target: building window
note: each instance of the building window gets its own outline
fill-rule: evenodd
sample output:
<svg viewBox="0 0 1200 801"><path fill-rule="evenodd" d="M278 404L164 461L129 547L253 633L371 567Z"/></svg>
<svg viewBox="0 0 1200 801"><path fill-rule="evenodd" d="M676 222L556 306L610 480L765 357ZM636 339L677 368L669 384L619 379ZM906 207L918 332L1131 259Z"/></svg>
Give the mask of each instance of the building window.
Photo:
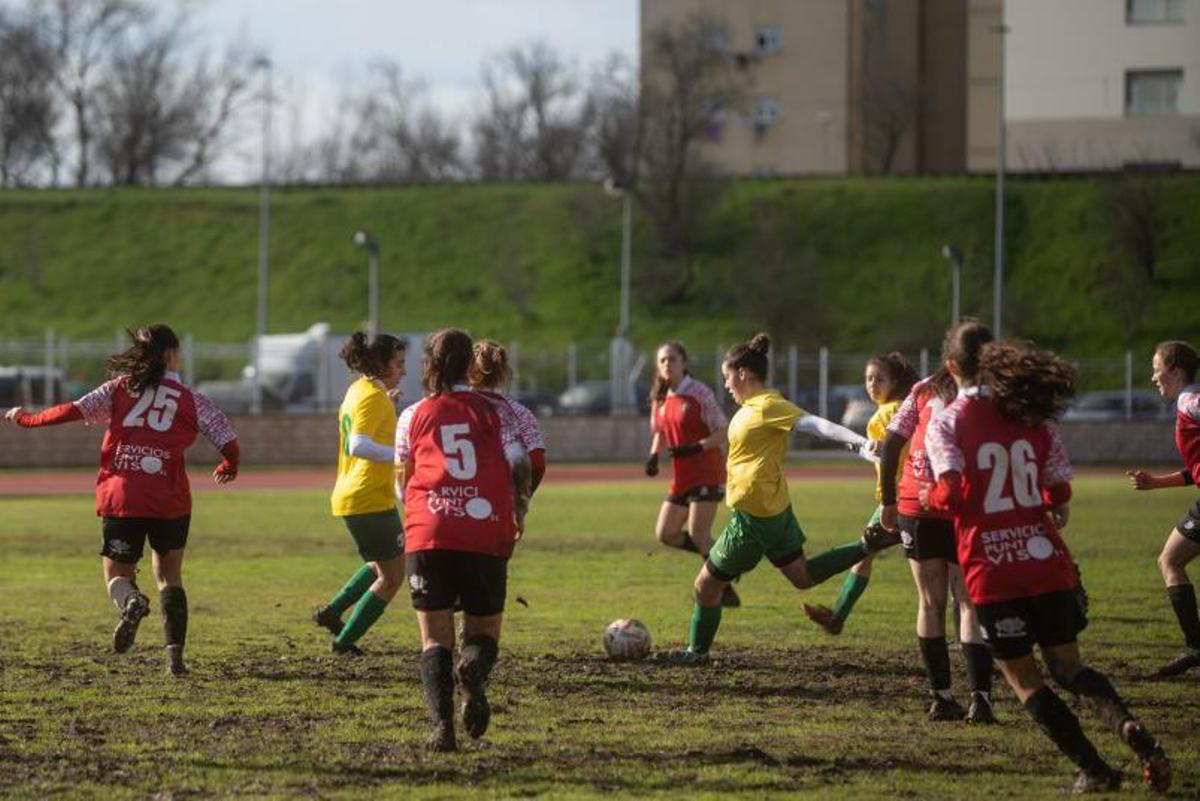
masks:
<svg viewBox="0 0 1200 801"><path fill-rule="evenodd" d="M708 24L703 27L701 31L701 43L704 48L710 51L725 53L728 48L726 27L721 24Z"/></svg>
<svg viewBox="0 0 1200 801"><path fill-rule="evenodd" d="M1126 0L1126 24L1175 24L1184 22L1183 12L1184 0Z"/></svg>
<svg viewBox="0 0 1200 801"><path fill-rule="evenodd" d="M1182 69L1169 69L1167 70L1131 70L1126 72L1125 81L1125 104L1126 116L1167 116L1179 114L1178 98L1183 76Z"/></svg>
<svg viewBox="0 0 1200 801"><path fill-rule="evenodd" d="M762 125L766 126L774 124L778 119L780 112L779 102L776 97L768 96L761 96L756 99L754 116L754 120L757 125Z"/></svg>
<svg viewBox="0 0 1200 801"><path fill-rule="evenodd" d="M704 129L704 136L707 141L714 143L719 143L722 137L725 118L725 108L722 100L706 96L701 103L700 113L705 122Z"/></svg>
<svg viewBox="0 0 1200 801"><path fill-rule="evenodd" d="M764 55L773 53L780 49L780 30L778 26L774 25L758 25L755 30L755 49L758 54Z"/></svg>

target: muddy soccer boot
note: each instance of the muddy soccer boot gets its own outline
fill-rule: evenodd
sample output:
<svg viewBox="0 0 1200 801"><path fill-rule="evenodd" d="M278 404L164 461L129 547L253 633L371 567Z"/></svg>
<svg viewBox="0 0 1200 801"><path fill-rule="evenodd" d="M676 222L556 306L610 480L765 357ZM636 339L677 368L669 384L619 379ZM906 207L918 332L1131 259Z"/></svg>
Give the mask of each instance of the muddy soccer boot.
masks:
<svg viewBox="0 0 1200 801"><path fill-rule="evenodd" d="M1159 793L1166 793L1170 787L1172 776L1172 769L1170 761L1161 746L1140 721L1133 720L1126 723L1121 729L1121 738L1134 752L1138 758L1143 779L1148 788Z"/></svg>
<svg viewBox="0 0 1200 801"><path fill-rule="evenodd" d="M349 657L362 657L366 656L366 652L354 644L339 644L336 640L331 643L331 654Z"/></svg>
<svg viewBox="0 0 1200 801"><path fill-rule="evenodd" d="M1071 788L1073 794L1085 794L1109 792L1119 789L1121 782L1121 774L1106 766L1102 769L1094 771L1081 770Z"/></svg>
<svg viewBox="0 0 1200 801"><path fill-rule="evenodd" d="M706 666L711 664L711 656L706 652L694 651L690 649L685 649L657 652L654 656L654 661L664 664L688 666Z"/></svg>
<svg viewBox="0 0 1200 801"><path fill-rule="evenodd" d="M167 671L171 676L178 677L186 676L189 672L184 663L183 658L183 647L179 645L170 645L165 647L167 659Z"/></svg>
<svg viewBox="0 0 1200 801"><path fill-rule="evenodd" d="M312 621L318 626L326 629L335 637L341 633L344 625L340 616L329 606L323 605L315 608L311 616Z"/></svg>
<svg viewBox="0 0 1200 801"><path fill-rule="evenodd" d="M875 553L896 545L902 541L900 531L888 529L877 523L866 527L860 539L860 543L864 553L869 554Z"/></svg>
<svg viewBox="0 0 1200 801"><path fill-rule="evenodd" d="M965 717L965 723L979 725L991 725L997 722L988 696L981 692L975 691L972 695L972 699Z"/></svg>
<svg viewBox="0 0 1200 801"><path fill-rule="evenodd" d="M143 594L138 591L129 596L122 611L120 620L114 630L112 640L113 650L117 653L123 653L129 650L133 645L140 622L149 614L150 608L149 599Z"/></svg>
<svg viewBox="0 0 1200 801"><path fill-rule="evenodd" d="M842 632L844 624L831 609L822 605L811 605L806 603L802 606L807 617L818 625L827 633L834 636L838 635Z"/></svg>
<svg viewBox="0 0 1200 801"><path fill-rule="evenodd" d="M1193 668L1200 666L1200 650L1188 648L1179 655L1161 667L1154 675L1158 677L1170 677L1179 675Z"/></svg>
<svg viewBox="0 0 1200 801"><path fill-rule="evenodd" d="M945 697L935 692L932 696L927 713L930 721L960 721L964 719L966 713L959 703L952 698Z"/></svg>

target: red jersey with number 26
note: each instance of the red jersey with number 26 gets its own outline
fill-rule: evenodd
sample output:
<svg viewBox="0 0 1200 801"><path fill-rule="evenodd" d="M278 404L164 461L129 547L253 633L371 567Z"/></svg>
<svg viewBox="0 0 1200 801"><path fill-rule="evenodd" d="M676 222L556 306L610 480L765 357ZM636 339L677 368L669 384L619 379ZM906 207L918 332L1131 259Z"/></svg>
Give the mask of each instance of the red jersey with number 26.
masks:
<svg viewBox="0 0 1200 801"><path fill-rule="evenodd" d="M500 418L492 401L477 392L455 391L425 398L414 405L405 430L407 442L403 457L413 468L405 489L405 548L407 553L434 549L464 551L508 558L513 550L516 536L512 475L502 442Z"/></svg>
<svg viewBox="0 0 1200 801"><path fill-rule="evenodd" d="M1034 428L1003 417L989 399L974 388L964 391L943 413L935 417L927 430L925 443L935 477L952 471L961 473L962 500L955 514L958 559L973 603L990 603L1073 589L1077 583L1071 555L1046 511L1046 489L1070 482L1073 473L1057 432L1046 424Z"/></svg>
<svg viewBox="0 0 1200 801"><path fill-rule="evenodd" d="M149 387L136 394L129 391L126 378L116 378L100 386L75 402L85 421L92 424L107 423L96 490L96 514L108 517L178 518L191 513L191 499L184 454L200 432L219 449L237 437L225 416L205 395L190 390L174 372L168 372L157 387Z"/></svg>

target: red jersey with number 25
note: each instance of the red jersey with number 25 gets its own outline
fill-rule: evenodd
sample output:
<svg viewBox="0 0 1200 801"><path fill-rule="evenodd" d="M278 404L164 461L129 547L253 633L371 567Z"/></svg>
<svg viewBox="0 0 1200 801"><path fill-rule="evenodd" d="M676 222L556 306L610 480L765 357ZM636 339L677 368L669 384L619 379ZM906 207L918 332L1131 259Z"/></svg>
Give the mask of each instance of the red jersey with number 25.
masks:
<svg viewBox="0 0 1200 801"><path fill-rule="evenodd" d="M74 402L88 424L107 423L96 490L96 514L108 517L178 518L191 513L191 496L184 455L200 432L219 449L237 437L225 416L205 395L191 391L174 372L168 372L157 387L149 387L135 394L129 391L126 378L115 378Z"/></svg>
<svg viewBox="0 0 1200 801"><path fill-rule="evenodd" d="M407 460L413 468L405 489L405 549L407 553L436 549L462 551L507 557L513 552L516 535L511 468L505 456L501 435L501 422L492 401L477 392L455 391L425 398L414 405L407 427Z"/></svg>
<svg viewBox="0 0 1200 801"><path fill-rule="evenodd" d="M929 425L925 442L935 476L958 471L962 477L962 501L955 515L958 558L970 596L976 604L1030 597L1074 588L1078 584L1070 553L1046 511L1045 489L1070 482L1073 473L1057 432L1046 424L1034 428L1003 417L989 399L974 388L963 393Z"/></svg>

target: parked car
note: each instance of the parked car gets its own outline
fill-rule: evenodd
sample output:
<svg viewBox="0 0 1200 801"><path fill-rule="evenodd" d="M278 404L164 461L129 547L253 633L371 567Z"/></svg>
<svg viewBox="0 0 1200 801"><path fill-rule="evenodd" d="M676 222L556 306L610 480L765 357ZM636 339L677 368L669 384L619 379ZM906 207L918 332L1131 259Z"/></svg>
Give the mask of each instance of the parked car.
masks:
<svg viewBox="0 0 1200 801"><path fill-rule="evenodd" d="M549 417L560 413L558 398L552 394L541 392L522 390L511 393L512 397L531 411L538 417Z"/></svg>
<svg viewBox="0 0 1200 801"><path fill-rule="evenodd" d="M561 393L558 399L558 407L563 415L608 415L611 409L610 384L608 380L599 379L582 381ZM640 383L634 388L638 414L649 414L648 386Z"/></svg>
<svg viewBox="0 0 1200 801"><path fill-rule="evenodd" d="M1126 420L1126 393L1123 389L1082 393L1067 410L1062 419L1073 422L1121 421ZM1132 404L1130 420L1172 420L1176 413L1172 404L1163 400L1156 390L1146 389L1140 389L1132 391Z"/></svg>
<svg viewBox="0 0 1200 801"><path fill-rule="evenodd" d="M68 396L64 373L60 368L51 368L48 374L46 366L32 365L30 366L12 366L0 367L0 409L5 409L15 406L35 406L52 405L67 400ZM48 376L50 383L50 396L48 400L46 393Z"/></svg>
<svg viewBox="0 0 1200 801"><path fill-rule="evenodd" d="M868 399L855 399L849 400L841 417L841 425L861 434L865 434L867 425L878 407Z"/></svg>

